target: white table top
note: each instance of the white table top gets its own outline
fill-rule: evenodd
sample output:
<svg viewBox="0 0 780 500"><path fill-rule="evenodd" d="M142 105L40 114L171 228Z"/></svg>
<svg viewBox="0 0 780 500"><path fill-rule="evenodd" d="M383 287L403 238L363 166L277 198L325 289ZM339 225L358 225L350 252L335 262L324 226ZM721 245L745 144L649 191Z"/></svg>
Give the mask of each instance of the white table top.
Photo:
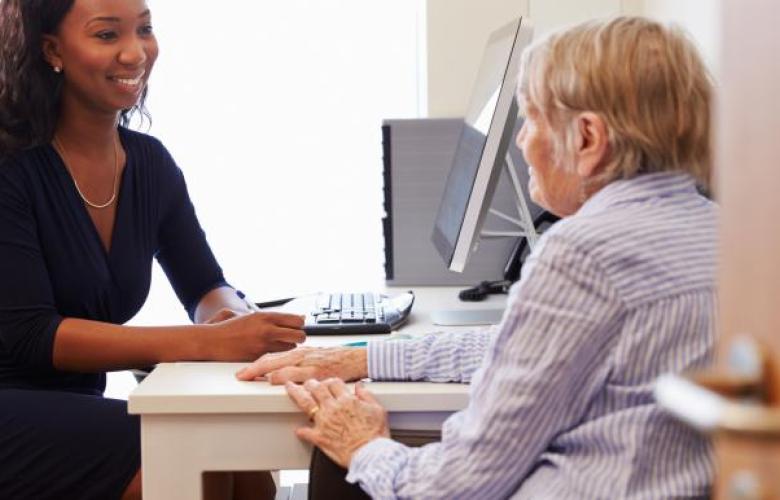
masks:
<svg viewBox="0 0 780 500"><path fill-rule="evenodd" d="M234 373L246 363L213 363L188 362L161 364L132 394L129 400L129 414L224 413L299 413L298 409L291 402L282 386L272 386L265 382L245 382L236 380ZM436 395L437 411L454 411L466 406L468 396L462 384L441 384L394 382L368 382L367 386L387 409L393 411L430 411L430 404L426 405L426 398Z"/></svg>
<svg viewBox="0 0 780 500"><path fill-rule="evenodd" d="M265 382L241 382L233 374L248 363L182 362L161 364L133 391L128 400L128 409L130 414L171 414L194 413L200 414L233 413L298 413L281 386L271 386ZM369 382L369 388L389 411L407 412L428 411L455 411L464 407L468 399L468 387L462 384L442 384L399 382ZM398 332L412 336L436 332L474 329L475 327L439 327L432 325L429 317L430 311L442 309L478 309L504 307L506 296L493 296L489 301L474 303L460 302L457 298L458 287L415 287L416 301L408 321ZM391 335L354 335L350 336L310 336L306 345L324 346L341 345L348 342L383 339Z"/></svg>

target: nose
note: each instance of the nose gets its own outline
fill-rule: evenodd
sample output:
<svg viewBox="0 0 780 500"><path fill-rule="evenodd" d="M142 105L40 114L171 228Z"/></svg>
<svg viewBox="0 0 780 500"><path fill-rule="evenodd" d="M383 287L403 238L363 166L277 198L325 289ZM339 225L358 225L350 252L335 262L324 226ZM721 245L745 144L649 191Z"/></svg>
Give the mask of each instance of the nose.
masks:
<svg viewBox="0 0 780 500"><path fill-rule="evenodd" d="M135 67L139 66L145 63L148 57L145 42L137 37L132 37L122 46L118 56L118 61L123 65Z"/></svg>

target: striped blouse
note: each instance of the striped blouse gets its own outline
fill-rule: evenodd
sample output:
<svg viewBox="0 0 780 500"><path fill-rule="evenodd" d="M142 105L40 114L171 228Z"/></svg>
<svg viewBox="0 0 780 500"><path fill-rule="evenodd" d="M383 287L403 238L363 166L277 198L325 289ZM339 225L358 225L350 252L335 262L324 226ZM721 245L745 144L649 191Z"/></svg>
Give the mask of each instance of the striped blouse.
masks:
<svg viewBox="0 0 780 500"><path fill-rule="evenodd" d="M546 232L524 265L522 279L511 289L508 305L500 324L488 330L454 334L433 334L409 341L369 343L369 377L379 380L417 380L471 383L469 407L452 415L443 425L441 442L414 449L382 437L364 445L353 457L347 478L376 498L491 498L542 499L628 498L633 499L694 498L707 496L712 474L711 451L707 440L665 415L653 401L652 384L660 374L703 367L712 357L715 334L716 207L697 193L693 180L684 174L661 173L613 182L595 194L576 214L560 221Z"/></svg>

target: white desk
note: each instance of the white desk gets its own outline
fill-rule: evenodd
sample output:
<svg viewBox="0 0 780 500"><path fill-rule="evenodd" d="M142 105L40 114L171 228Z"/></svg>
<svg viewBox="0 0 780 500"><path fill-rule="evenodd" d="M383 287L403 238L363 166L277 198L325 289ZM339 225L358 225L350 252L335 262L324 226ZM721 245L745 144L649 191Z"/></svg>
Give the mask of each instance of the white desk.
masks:
<svg viewBox="0 0 780 500"><path fill-rule="evenodd" d="M295 437L293 429L307 424L307 418L295 408L282 387L273 387L264 382L238 382L233 374L246 363L170 363L161 365L137 387L129 397L129 413L141 415L143 494L145 500L201 499L201 476L204 471L220 471L302 469L308 468L311 449ZM389 411L391 429L438 429L449 414L466 406L468 386L459 384L403 383L371 382L369 388ZM416 301L410 319L402 331L413 335L464 327L433 327L428 318L429 312L436 309L485 308L485 302L473 304L458 302L456 295L458 288L428 287L415 289ZM382 335L341 337L311 337L306 343L313 345L336 345L355 340L377 339ZM495 297L490 300L491 307L502 307L506 297Z"/></svg>

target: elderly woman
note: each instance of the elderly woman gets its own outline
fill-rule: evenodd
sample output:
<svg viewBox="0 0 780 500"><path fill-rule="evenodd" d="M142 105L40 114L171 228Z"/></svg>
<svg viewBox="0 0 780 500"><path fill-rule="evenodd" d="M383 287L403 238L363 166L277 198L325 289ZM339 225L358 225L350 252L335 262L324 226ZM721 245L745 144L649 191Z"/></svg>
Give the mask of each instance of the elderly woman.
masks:
<svg viewBox="0 0 780 500"><path fill-rule="evenodd" d="M367 349L296 350L282 355L266 355L237 375L244 379L267 375L273 383L287 382L288 394L314 422L297 433L349 472L345 478L375 498L686 498L706 496L710 484L711 459L707 441L663 414L652 398L652 382L662 373L701 367L710 359L714 340L716 208L697 192L697 182L705 187L709 180L711 83L697 51L681 32L640 17L585 23L547 37L525 51L517 94L526 119L516 140L530 166L530 193L537 202L563 218L545 233L524 266L522 279L512 288L506 313L497 328L482 332L431 335L408 341L370 343ZM332 376L348 379L454 381L471 382L470 405L445 421L440 442L412 449L390 439L385 411L360 383L352 394L340 379L314 380Z"/></svg>

